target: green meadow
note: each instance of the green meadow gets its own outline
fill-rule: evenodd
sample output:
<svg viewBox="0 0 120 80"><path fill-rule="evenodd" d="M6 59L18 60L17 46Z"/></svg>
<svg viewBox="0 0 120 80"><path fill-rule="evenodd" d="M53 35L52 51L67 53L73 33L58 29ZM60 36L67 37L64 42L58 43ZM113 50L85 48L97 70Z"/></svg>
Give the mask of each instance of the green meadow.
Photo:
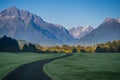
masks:
<svg viewBox="0 0 120 80"><path fill-rule="evenodd" d="M24 64L36 61L45 59L61 56L65 54L44 54L30 53L4 53L0 52L0 80L11 71L20 66Z"/></svg>
<svg viewBox="0 0 120 80"><path fill-rule="evenodd" d="M92 53L94 54L86 53L78 53L74 54L74 55L67 58L56 60L52 62L48 63L44 66L44 71L54 80L120 80L120 54L118 53Z"/></svg>
<svg viewBox="0 0 120 80"><path fill-rule="evenodd" d="M82 53L77 53L67 58L56 60L46 64L45 63L44 70L52 79L53 80L120 80L120 54L118 53ZM42 60L46 59L61 56L66 54L46 54L28 53L0 53L0 80L11 71L20 66L24 64L40 60Z"/></svg>

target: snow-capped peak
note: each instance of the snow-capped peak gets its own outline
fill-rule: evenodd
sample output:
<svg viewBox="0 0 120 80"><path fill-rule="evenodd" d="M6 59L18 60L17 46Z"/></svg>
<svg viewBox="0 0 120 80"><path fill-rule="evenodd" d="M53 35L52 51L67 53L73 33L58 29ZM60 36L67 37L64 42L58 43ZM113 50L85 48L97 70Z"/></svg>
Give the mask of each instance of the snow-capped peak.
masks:
<svg viewBox="0 0 120 80"><path fill-rule="evenodd" d="M70 29L69 32L74 38L79 39L83 37L92 31L93 31L93 28L89 25L88 25L81 27L81 26L74 28Z"/></svg>
<svg viewBox="0 0 120 80"><path fill-rule="evenodd" d="M116 21L117 20L109 17L107 17L104 22L104 23L108 23Z"/></svg>
<svg viewBox="0 0 120 80"><path fill-rule="evenodd" d="M85 25L87 26L83 26L86 28L92 27L89 25Z"/></svg>
<svg viewBox="0 0 120 80"><path fill-rule="evenodd" d="M93 28L89 25L85 25L87 26L84 26L82 30L83 32L86 31L93 30Z"/></svg>

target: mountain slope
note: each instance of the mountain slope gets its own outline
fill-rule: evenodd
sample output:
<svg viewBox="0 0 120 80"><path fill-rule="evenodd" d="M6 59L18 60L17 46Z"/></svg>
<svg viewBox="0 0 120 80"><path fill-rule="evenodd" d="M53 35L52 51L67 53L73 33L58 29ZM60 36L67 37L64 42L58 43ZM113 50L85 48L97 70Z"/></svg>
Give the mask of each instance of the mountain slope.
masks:
<svg viewBox="0 0 120 80"><path fill-rule="evenodd" d="M104 22L100 25L97 27L99 28L97 28L87 35L82 38L76 42L74 43L77 44L88 45L92 45L100 43L102 43L115 40L120 40L120 22L119 24L118 19L106 18Z"/></svg>
<svg viewBox="0 0 120 80"><path fill-rule="evenodd" d="M90 26L89 25L82 27L80 26L75 28L71 28L69 31L69 32L75 39L79 39L90 33L92 30L93 32L93 28Z"/></svg>
<svg viewBox="0 0 120 80"><path fill-rule="evenodd" d="M33 43L37 43L43 45L48 45L46 46L53 45L58 45L65 44L69 43L69 42L74 40L74 39L65 28L61 26L63 28L59 28L55 25L50 23L45 22L42 18L29 12L24 10L20 10L15 7L11 7L11 8L5 10L1 12L0 13L0 36L1 36L5 35L19 40L25 40Z"/></svg>

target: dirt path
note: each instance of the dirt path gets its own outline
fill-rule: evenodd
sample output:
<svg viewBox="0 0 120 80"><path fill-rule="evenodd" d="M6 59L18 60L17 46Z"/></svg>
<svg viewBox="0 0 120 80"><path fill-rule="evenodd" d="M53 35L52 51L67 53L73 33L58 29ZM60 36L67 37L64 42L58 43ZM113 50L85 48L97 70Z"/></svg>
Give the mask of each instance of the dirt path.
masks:
<svg viewBox="0 0 120 80"><path fill-rule="evenodd" d="M51 78L47 76L43 70L43 68L44 64L45 64L54 60L55 60L67 57L73 55L71 54L67 54L69 55L65 55L63 56L50 59L43 60L30 63L26 64L23 65L17 68L11 72L6 76L1 80L51 80Z"/></svg>

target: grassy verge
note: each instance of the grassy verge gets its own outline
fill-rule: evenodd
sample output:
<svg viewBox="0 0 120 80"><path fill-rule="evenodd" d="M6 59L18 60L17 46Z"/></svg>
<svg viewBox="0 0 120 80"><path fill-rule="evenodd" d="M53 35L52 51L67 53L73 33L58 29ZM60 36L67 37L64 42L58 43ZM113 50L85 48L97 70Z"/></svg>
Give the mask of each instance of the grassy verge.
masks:
<svg viewBox="0 0 120 80"><path fill-rule="evenodd" d="M107 54L106 53L96 54L89 54L91 53L87 54L88 53L84 54L80 54L78 53L70 57L64 59L58 60L52 61L54 62L49 63L44 66L44 69L49 76L54 80L120 80L120 54L115 53L111 53Z"/></svg>
<svg viewBox="0 0 120 80"><path fill-rule="evenodd" d="M19 66L23 64L29 63L32 62L39 60L41 60L51 58L61 56L65 54L43 54L29 53L24 53L20 54L22 53L17 54L13 53L0 53L0 80L8 73Z"/></svg>

